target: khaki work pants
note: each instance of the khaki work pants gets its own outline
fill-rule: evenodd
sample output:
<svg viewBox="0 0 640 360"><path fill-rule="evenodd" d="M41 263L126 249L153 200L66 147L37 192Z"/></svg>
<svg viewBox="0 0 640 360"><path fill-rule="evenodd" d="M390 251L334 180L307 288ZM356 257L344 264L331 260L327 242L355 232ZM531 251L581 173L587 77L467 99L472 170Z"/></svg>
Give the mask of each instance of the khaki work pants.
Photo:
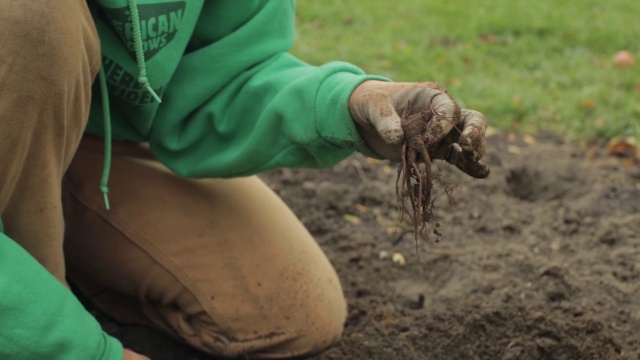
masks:
<svg viewBox="0 0 640 360"><path fill-rule="evenodd" d="M257 178L185 180L169 171L143 145L114 143L110 190L111 211L106 211L98 186L103 160L103 140L82 136L88 114L92 84L100 64L99 40L84 0L0 1L0 212L7 235L16 241L63 283L69 279L99 308L122 322L145 323L159 328L203 351L224 356L248 355L254 358L280 358L319 352L339 338L346 315L346 307L339 281L330 263L305 228L283 202Z"/></svg>

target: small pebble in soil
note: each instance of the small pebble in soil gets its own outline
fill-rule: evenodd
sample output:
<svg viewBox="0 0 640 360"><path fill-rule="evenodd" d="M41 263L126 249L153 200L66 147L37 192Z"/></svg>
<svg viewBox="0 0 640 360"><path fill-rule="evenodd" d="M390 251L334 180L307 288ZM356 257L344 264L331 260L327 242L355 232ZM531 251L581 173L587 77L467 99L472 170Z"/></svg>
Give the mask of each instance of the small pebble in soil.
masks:
<svg viewBox="0 0 640 360"><path fill-rule="evenodd" d="M398 265L403 266L406 264L406 260L403 254L402 254L398 252L394 252L392 256L392 259L393 263Z"/></svg>

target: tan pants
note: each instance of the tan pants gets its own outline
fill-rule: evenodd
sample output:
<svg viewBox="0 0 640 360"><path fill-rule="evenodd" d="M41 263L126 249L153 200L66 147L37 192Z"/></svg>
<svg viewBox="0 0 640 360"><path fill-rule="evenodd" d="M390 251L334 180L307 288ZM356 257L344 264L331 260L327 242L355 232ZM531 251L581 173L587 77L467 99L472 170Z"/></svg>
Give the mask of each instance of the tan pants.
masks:
<svg viewBox="0 0 640 360"><path fill-rule="evenodd" d="M339 338L346 315L346 306L335 271L305 228L278 197L257 178L191 180L178 177L156 161L145 147L133 144L114 144L110 197L112 209L106 212L98 186L102 167L103 145L100 139L85 138L78 149L87 117L91 88L99 63L99 41L83 0L52 0L44 2L0 2L0 194L0 212L8 235L28 251L63 283L67 277L98 307L121 321L149 323L204 351L223 356L249 355L255 358L279 358L318 352Z"/></svg>

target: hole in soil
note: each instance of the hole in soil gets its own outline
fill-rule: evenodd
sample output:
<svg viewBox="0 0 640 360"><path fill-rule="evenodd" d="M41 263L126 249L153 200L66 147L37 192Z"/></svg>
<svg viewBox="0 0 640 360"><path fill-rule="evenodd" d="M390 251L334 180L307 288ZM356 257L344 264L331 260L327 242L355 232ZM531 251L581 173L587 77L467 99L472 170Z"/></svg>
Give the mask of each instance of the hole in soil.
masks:
<svg viewBox="0 0 640 360"><path fill-rule="evenodd" d="M510 170L506 176L506 182L507 186L506 193L518 199L531 202L536 201L540 195L540 183L541 177L539 171L533 171L524 166L519 168Z"/></svg>

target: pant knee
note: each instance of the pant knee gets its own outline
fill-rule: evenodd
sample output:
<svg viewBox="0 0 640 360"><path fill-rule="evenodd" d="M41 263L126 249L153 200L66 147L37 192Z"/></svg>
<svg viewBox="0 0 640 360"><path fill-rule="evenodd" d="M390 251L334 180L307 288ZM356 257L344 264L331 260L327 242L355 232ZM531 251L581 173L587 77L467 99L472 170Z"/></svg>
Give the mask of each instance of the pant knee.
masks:
<svg viewBox="0 0 640 360"><path fill-rule="evenodd" d="M344 304L344 311L339 313L313 314L314 318L309 318L309 323L301 324L300 328L297 335L289 341L282 344L278 347L271 349L265 353L265 358L285 358L297 356L310 355L318 353L330 347L340 340L342 335L346 318L346 304Z"/></svg>
<svg viewBox="0 0 640 360"><path fill-rule="evenodd" d="M192 336L190 340L198 339L199 344L192 344L197 347L215 355L232 358L244 356L248 356L253 359L282 359L316 354L328 348L341 339L347 314L347 306L341 292L317 302L305 304L304 309L299 309L296 314L291 314L290 321L283 324L280 319L273 319L274 326L270 331L263 333L257 333L250 336L237 337L232 333L221 334L219 326L210 327L206 324L213 324L210 319L203 319L197 323L202 325L194 328L199 335Z"/></svg>

